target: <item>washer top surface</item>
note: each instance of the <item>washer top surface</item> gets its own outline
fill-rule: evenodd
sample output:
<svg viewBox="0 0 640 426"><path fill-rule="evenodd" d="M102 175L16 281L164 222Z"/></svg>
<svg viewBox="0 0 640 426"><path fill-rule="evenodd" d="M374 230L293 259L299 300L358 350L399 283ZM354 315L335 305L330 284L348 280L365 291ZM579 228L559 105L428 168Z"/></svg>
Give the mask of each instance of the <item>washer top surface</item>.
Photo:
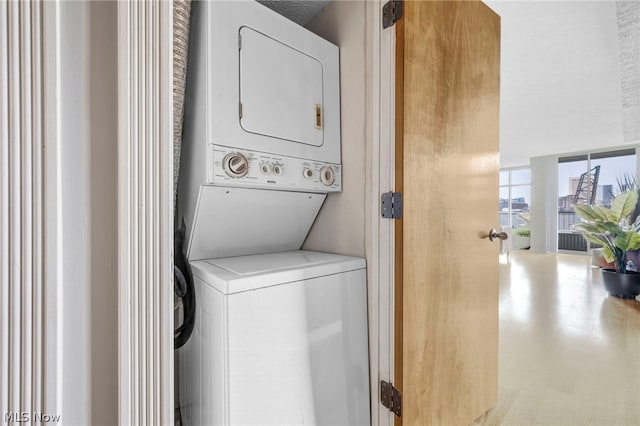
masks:
<svg viewBox="0 0 640 426"><path fill-rule="evenodd" d="M366 268L365 259L361 258L301 250L202 260L191 262L193 275L224 294L230 294L335 274Z"/></svg>

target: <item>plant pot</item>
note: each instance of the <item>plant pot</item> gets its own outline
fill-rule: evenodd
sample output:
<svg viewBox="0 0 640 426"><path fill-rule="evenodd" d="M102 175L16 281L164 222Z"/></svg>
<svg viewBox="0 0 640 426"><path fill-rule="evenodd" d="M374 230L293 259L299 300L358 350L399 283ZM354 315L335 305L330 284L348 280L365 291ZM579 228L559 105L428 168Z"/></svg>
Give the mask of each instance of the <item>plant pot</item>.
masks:
<svg viewBox="0 0 640 426"><path fill-rule="evenodd" d="M602 248L593 248L592 251L592 265L604 269L614 269L616 265L612 262L607 262L602 253Z"/></svg>
<svg viewBox="0 0 640 426"><path fill-rule="evenodd" d="M512 237L512 248L515 249L526 249L530 248L530 237L528 236L524 236L516 234L518 233L513 233L511 239Z"/></svg>
<svg viewBox="0 0 640 426"><path fill-rule="evenodd" d="M623 299L634 299L640 292L640 273L633 272L629 271L623 274L617 273L615 269L607 269L603 268L601 270L605 288L609 294L615 297Z"/></svg>

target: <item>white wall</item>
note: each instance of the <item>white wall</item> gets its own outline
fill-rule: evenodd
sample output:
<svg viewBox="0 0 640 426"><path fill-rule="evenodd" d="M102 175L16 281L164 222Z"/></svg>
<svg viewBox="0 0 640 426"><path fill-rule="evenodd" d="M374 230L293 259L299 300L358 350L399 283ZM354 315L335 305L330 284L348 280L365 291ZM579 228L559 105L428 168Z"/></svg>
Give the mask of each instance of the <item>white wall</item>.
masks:
<svg viewBox="0 0 640 426"><path fill-rule="evenodd" d="M62 289L62 369L62 421L66 424L117 424L117 417L117 198L117 37L116 2L62 2L60 9L60 112L62 212L62 248L63 252Z"/></svg>
<svg viewBox="0 0 640 426"><path fill-rule="evenodd" d="M526 165L530 158L624 144L623 131L623 113L618 52L618 33L615 1L513 1L485 0L489 5L501 15L502 28L501 59L501 167Z"/></svg>
<svg viewBox="0 0 640 426"><path fill-rule="evenodd" d="M358 256L365 256L365 250L365 106L365 1L332 1L321 13L309 22L307 28L340 47L341 112L342 161L343 167L343 193L329 195L318 216L303 247L304 249Z"/></svg>
<svg viewBox="0 0 640 426"><path fill-rule="evenodd" d="M389 119L392 106L393 74L392 47L394 38L392 30L381 33L381 2L370 1L333 0L307 27L340 47L343 193L329 195L305 243L303 248L367 257L367 293L369 332L369 348L372 426L393 425L393 414L378 401L380 379L393 381L393 328L389 321L393 314L393 271L391 245L393 238L393 221L379 218L379 194L392 189L392 149L387 143L393 140L393 121Z"/></svg>

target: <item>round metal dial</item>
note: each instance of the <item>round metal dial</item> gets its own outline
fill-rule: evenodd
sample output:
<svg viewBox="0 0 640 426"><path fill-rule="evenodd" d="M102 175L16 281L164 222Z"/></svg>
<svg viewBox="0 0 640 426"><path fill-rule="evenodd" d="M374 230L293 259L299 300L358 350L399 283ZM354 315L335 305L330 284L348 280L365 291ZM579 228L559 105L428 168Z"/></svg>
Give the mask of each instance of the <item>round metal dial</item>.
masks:
<svg viewBox="0 0 640 426"><path fill-rule="evenodd" d="M321 168L320 173L320 178L323 184L327 186L328 186L332 185L335 181L335 170L330 166L325 166Z"/></svg>
<svg viewBox="0 0 640 426"><path fill-rule="evenodd" d="M238 153L231 153L224 157L223 164L226 174L231 177L242 177L246 175L248 171L249 165L248 159L242 154Z"/></svg>

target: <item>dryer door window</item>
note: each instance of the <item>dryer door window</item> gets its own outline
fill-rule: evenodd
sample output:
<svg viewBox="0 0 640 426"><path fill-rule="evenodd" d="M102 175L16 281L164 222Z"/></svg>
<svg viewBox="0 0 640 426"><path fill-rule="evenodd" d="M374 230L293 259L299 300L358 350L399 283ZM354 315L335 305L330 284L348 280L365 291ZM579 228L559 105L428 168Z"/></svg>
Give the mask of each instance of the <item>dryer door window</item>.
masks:
<svg viewBox="0 0 640 426"><path fill-rule="evenodd" d="M240 123L244 131L315 146L321 146L324 140L323 105L323 73L322 64L316 59L293 48L248 27L242 27L239 32L240 42Z"/></svg>

